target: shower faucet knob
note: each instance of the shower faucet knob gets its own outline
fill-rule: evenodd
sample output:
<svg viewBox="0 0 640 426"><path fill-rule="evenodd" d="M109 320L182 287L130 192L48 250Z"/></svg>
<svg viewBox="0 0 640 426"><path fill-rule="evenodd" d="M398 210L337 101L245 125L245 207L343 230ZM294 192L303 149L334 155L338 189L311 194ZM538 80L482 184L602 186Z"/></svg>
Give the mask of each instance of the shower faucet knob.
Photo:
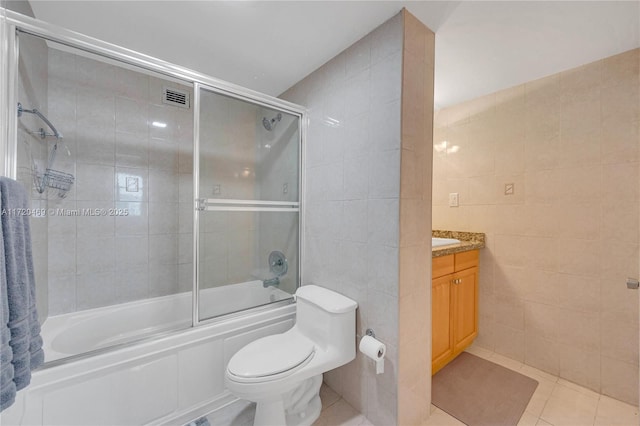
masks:
<svg viewBox="0 0 640 426"><path fill-rule="evenodd" d="M281 252L276 250L271 252L268 259L270 272L274 274L277 278L285 275L288 271L288 263L285 255Z"/></svg>

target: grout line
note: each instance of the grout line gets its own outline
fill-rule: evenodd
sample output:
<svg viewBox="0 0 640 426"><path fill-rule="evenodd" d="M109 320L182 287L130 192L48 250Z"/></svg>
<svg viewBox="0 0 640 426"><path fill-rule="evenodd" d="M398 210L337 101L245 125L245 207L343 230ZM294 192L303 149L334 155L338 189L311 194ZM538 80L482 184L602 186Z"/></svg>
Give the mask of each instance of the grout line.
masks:
<svg viewBox="0 0 640 426"><path fill-rule="evenodd" d="M340 397L338 399L334 401L330 404L326 405L325 407L324 403L321 411L324 411L330 407L334 405L343 399L344 398Z"/></svg>

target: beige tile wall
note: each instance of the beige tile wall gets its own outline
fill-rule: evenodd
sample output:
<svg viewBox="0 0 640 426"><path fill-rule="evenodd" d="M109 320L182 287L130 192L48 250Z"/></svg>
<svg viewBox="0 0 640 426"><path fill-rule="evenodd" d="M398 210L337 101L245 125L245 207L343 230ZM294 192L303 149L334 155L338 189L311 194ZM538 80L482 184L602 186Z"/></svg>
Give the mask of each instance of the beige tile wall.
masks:
<svg viewBox="0 0 640 426"><path fill-rule="evenodd" d="M306 234L305 283L313 283L336 290L358 301L357 332L359 340L367 328L374 328L377 338L387 345L385 372L377 376L373 363L359 353L352 363L325 374L325 381L346 400L376 425L421 424L428 418L430 395L430 228L433 92L434 34L414 17L403 10L283 94L283 98L307 106L310 114L306 151Z"/></svg>
<svg viewBox="0 0 640 426"><path fill-rule="evenodd" d="M401 138L400 203L400 230L398 354L398 425L423 425L429 416L431 381L430 345L431 341L430 292L431 272L429 267L431 259L430 247L431 187L431 173L433 133L433 89L435 34L407 11L403 9L404 25Z"/></svg>
<svg viewBox="0 0 640 426"><path fill-rule="evenodd" d="M640 50L636 49L436 112L434 136L433 228L486 232L488 246L480 254L480 333L476 342L495 351L626 402L638 404L638 296L626 290L625 278L639 276L640 175L639 170L639 72ZM460 193L460 206L454 209L446 204L450 192ZM504 193L506 183L514 184L513 196Z"/></svg>
<svg viewBox="0 0 640 426"><path fill-rule="evenodd" d="M326 383L373 423L379 425L393 425L397 423L398 284L399 268L400 173L403 22L402 14L398 13L390 19L285 92L280 97L308 107L309 121L305 150L305 248L303 285L311 283L335 290L357 301L357 341L363 336L368 328L375 330L376 337L388 346L384 374L376 375L373 362L358 352L355 361L324 374Z"/></svg>

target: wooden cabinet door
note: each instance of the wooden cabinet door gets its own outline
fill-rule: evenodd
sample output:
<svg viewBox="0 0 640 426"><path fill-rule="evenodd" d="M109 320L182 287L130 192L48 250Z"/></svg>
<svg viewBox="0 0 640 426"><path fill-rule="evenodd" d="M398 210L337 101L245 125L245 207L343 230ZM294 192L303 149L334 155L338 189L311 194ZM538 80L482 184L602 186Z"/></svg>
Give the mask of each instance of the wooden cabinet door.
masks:
<svg viewBox="0 0 640 426"><path fill-rule="evenodd" d="M478 268L474 267L454 274L451 286L452 307L453 311L452 321L453 335L453 349L456 353L462 350L471 343L477 335L478 330L477 311L478 289L477 282L478 272Z"/></svg>
<svg viewBox="0 0 640 426"><path fill-rule="evenodd" d="M446 360L453 354L451 319L451 287L452 275L447 275L432 281L432 367L434 373L446 363Z"/></svg>

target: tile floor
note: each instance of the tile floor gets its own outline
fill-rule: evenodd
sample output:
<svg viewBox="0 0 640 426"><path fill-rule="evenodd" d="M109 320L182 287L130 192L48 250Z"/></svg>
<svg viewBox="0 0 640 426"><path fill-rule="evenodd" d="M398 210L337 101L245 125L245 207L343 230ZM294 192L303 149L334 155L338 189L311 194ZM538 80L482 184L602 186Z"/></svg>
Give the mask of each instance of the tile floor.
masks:
<svg viewBox="0 0 640 426"><path fill-rule="evenodd" d="M481 357L535 379L540 383L517 426L639 426L638 407L630 405L600 394L519 362L479 347L470 347L468 352ZM312 426L373 426L366 417L356 410L330 388L323 383L320 394L323 405L322 413ZM227 408L215 413L215 418L209 417L211 425L251 426L256 406L245 401L238 401ZM428 426L465 426L461 422L432 405Z"/></svg>
<svg viewBox="0 0 640 426"><path fill-rule="evenodd" d="M365 416L361 414L325 384L323 383L320 391L320 395L322 403L322 411L320 416L312 426L373 426Z"/></svg>
<svg viewBox="0 0 640 426"><path fill-rule="evenodd" d="M466 351L478 356L537 380L539 384L531 400L517 426L639 426L638 407L630 405L600 394L514 360L484 349L473 346ZM431 426L463 426L465 425L443 411L432 405L431 410L431 416L427 424Z"/></svg>
<svg viewBox="0 0 640 426"><path fill-rule="evenodd" d="M638 408L600 394L514 360L478 347L472 347L467 350L476 355L535 379L540 383L517 426L639 426ZM313 426L335 426L370 425L371 423L324 384L320 394L323 402L323 413ZM432 405L428 426L464 426L464 424L445 412Z"/></svg>
<svg viewBox="0 0 640 426"><path fill-rule="evenodd" d="M325 384L323 383L320 391L320 395L322 403L322 411L320 417L314 422L313 426L373 426L365 417L356 410ZM239 400L207 416L211 426L252 426L255 413L255 404L244 400Z"/></svg>

